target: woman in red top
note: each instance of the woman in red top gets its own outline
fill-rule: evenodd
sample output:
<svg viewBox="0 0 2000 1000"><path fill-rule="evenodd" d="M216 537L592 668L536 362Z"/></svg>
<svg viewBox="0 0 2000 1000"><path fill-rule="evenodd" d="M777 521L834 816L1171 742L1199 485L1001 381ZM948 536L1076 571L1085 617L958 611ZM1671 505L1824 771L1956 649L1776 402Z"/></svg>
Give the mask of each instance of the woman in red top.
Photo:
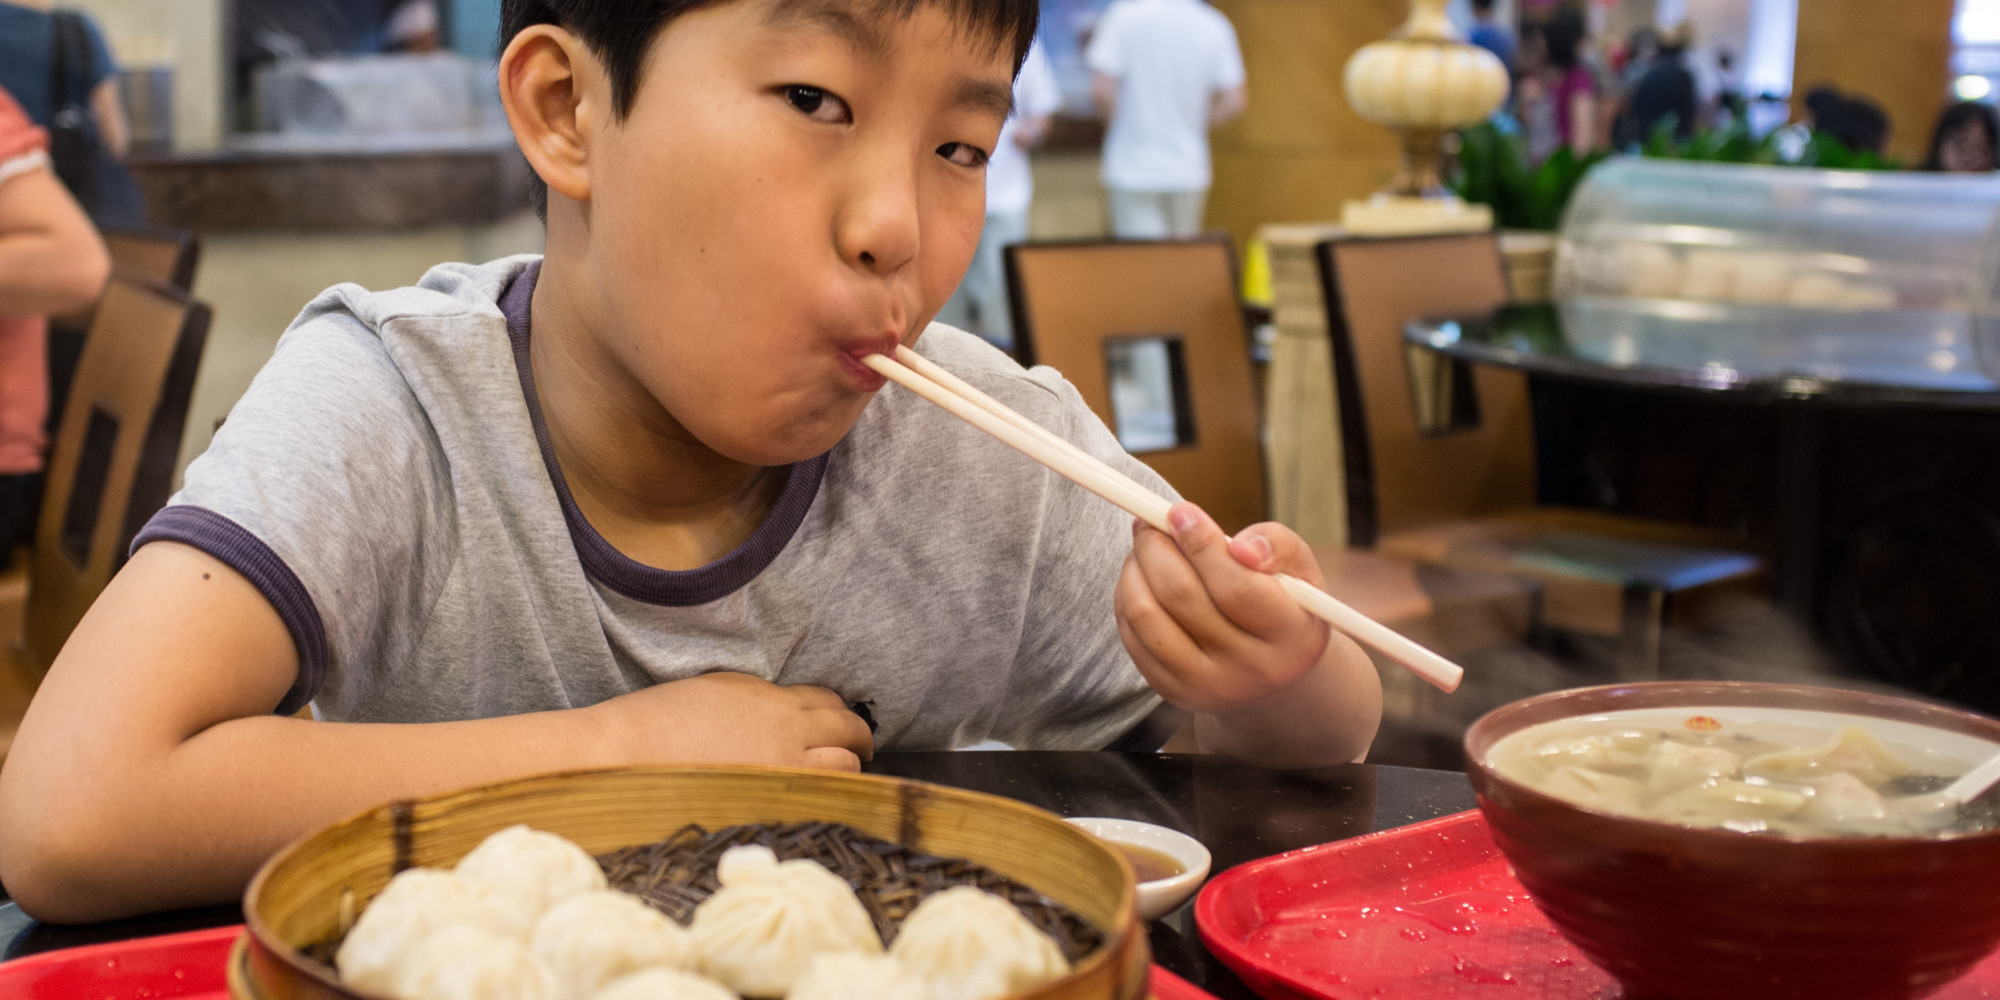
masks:
<svg viewBox="0 0 2000 1000"><path fill-rule="evenodd" d="M28 540L38 499L48 392L46 364L46 315L87 306L99 293L111 267L104 245L80 208L48 167L47 138L5 90L0 88L0 567L10 560L14 546Z"/></svg>

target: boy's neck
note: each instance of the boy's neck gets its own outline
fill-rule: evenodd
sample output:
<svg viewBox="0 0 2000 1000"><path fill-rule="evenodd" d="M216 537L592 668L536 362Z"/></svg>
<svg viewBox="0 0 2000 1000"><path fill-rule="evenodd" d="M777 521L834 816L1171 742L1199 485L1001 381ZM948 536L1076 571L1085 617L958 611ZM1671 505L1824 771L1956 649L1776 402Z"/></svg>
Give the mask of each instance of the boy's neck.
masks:
<svg viewBox="0 0 2000 1000"><path fill-rule="evenodd" d="M720 455L689 434L676 419L607 353L566 299L561 277L545 264L531 300L529 359L540 405L558 465L579 508L594 529L623 554L643 564L666 570L696 569L719 559L749 539L784 489L789 469L748 465Z"/></svg>

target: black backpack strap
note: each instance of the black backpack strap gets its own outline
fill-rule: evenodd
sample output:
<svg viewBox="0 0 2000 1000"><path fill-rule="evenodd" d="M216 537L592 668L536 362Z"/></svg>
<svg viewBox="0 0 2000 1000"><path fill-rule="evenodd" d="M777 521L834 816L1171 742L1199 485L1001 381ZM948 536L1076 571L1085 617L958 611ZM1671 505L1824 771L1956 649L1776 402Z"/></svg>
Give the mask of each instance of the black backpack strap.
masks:
<svg viewBox="0 0 2000 1000"><path fill-rule="evenodd" d="M68 108L87 104L88 95L71 94L72 67L80 69L89 61L85 49L88 44L81 16L73 11L52 11L52 40L50 93L53 112L58 114Z"/></svg>

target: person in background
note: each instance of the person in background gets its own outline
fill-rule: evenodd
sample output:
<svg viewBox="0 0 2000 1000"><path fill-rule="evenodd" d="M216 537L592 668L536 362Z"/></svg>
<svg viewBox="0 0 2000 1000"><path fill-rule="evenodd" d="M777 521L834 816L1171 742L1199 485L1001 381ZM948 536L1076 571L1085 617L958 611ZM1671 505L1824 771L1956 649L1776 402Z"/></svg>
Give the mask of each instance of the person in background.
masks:
<svg viewBox="0 0 2000 1000"><path fill-rule="evenodd" d="M1834 87L1822 85L1809 91L1803 102L1806 112L1807 123L1813 130L1839 142L1850 152L1881 154L1886 145L1890 125L1887 115L1878 104L1864 96L1843 94Z"/></svg>
<svg viewBox="0 0 2000 1000"><path fill-rule="evenodd" d="M1471 0L1474 23L1469 35L1469 41L1493 53L1511 73L1515 67L1516 39L1511 28L1498 20L1495 15L1495 0Z"/></svg>
<svg viewBox="0 0 2000 1000"><path fill-rule="evenodd" d="M1003 266L1004 247L1027 239L1033 188L1028 152L1043 138L1052 115L1061 105L1061 94L1053 71L1040 42L1033 43L1013 86L1014 112L1004 127L986 166L986 214L980 242L965 276L936 319L974 333L1003 350L1013 350L1013 334Z"/></svg>
<svg viewBox="0 0 2000 1000"><path fill-rule="evenodd" d="M1942 114L1933 132L1923 169L1936 172L1971 173L1989 173L2000 167L2000 119L1992 106L1980 102L1964 101L1949 105Z"/></svg>
<svg viewBox="0 0 2000 1000"><path fill-rule="evenodd" d="M1207 130L1237 117L1246 107L1245 73L1236 33L1226 17L1200 0L1114 0L1097 26L1084 56L1093 73L1093 99L1109 122L1104 144L1102 177L1109 194L1112 233L1120 239L1154 239L1192 235L1200 230L1207 189L1212 183Z"/></svg>
<svg viewBox="0 0 2000 1000"><path fill-rule="evenodd" d="M1630 109L1637 141L1643 143L1650 139L1662 125L1670 123L1673 137L1684 141L1692 137L1697 122L1698 108L1694 75L1685 64L1684 55L1690 37L1684 25L1659 33L1656 53L1631 90Z"/></svg>
<svg viewBox="0 0 2000 1000"><path fill-rule="evenodd" d="M1557 130L1546 37L1546 26L1538 21L1524 24L1520 37L1513 83L1510 99L1514 116L1518 120L1530 161L1539 165L1561 145Z"/></svg>
<svg viewBox="0 0 2000 1000"><path fill-rule="evenodd" d="M435 0L408 0L392 9L383 30L385 51L418 54L438 51L443 47L439 13Z"/></svg>
<svg viewBox="0 0 2000 1000"><path fill-rule="evenodd" d="M55 37L53 0L0 0L0 88L7 89L36 125L48 129L58 109L55 105L58 96L51 91ZM128 147L130 128L119 95L116 66L99 29L88 17L82 14L89 50L81 65L68 66L69 88L73 93L89 93L88 103L97 132L105 147L115 156L123 159Z"/></svg>
<svg viewBox="0 0 2000 1000"><path fill-rule="evenodd" d="M0 568L11 562L15 546L29 541L39 500L48 387L46 367L46 315L86 306L97 297L111 268L107 251L87 217L49 169L46 131L34 126L22 108L4 89L0 89Z"/></svg>
<svg viewBox="0 0 2000 1000"><path fill-rule="evenodd" d="M1596 81L1581 57L1588 36L1582 16L1574 7L1563 7L1548 23L1543 33L1548 57L1549 92L1558 144L1582 155L1600 148L1599 105Z"/></svg>
<svg viewBox="0 0 2000 1000"><path fill-rule="evenodd" d="M1735 120L1747 119L1749 103L1744 92L1744 84L1738 71L1735 53L1727 48L1719 48L1715 55L1717 76L1713 115L1717 127L1725 127Z"/></svg>

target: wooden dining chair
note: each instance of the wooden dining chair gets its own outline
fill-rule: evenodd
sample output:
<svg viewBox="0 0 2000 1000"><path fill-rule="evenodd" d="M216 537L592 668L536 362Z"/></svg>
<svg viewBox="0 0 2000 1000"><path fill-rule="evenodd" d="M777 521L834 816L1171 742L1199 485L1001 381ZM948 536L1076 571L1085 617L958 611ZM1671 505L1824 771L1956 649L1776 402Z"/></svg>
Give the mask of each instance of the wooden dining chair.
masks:
<svg viewBox="0 0 2000 1000"><path fill-rule="evenodd" d="M101 233L114 265L185 292L191 291L200 253L199 240L191 233L175 230L107 229Z"/></svg>
<svg viewBox="0 0 2000 1000"><path fill-rule="evenodd" d="M127 549L142 525L167 502L184 424L209 325L211 310L174 288L121 272L113 275L96 313L49 459L39 521L29 560L0 583L0 593L25 594L8 607L0 604L0 624L15 624L19 631L7 635L7 679L0 687L31 691L82 616L126 558ZM10 740L15 719L0 719L0 739Z"/></svg>
<svg viewBox="0 0 2000 1000"><path fill-rule="evenodd" d="M186 231L159 229L108 229L100 231L115 270L190 293L200 255L199 239ZM50 435L54 437L55 423L61 417L97 304L93 303L70 314L50 318L47 350L50 386Z"/></svg>
<svg viewBox="0 0 2000 1000"><path fill-rule="evenodd" d="M1178 410L1173 447L1135 452L1188 499L1202 505L1230 532L1267 518L1265 471L1248 335L1239 302L1232 249L1222 237L1182 241L1025 243L1006 249L1006 267L1016 323L1016 356L1026 364L1049 364L1069 378L1098 417L1117 429L1112 380L1120 348L1138 341L1172 341L1180 359L1169 365ZM1528 628L1537 588L1504 575L1464 570L1437 571L1379 553L1315 545L1329 591L1363 613L1449 656L1521 638ZM1413 712L1430 691L1400 667L1383 667L1392 712L1400 698Z"/></svg>
<svg viewBox="0 0 2000 1000"><path fill-rule="evenodd" d="M1618 639L1620 665L1641 677L1657 672L1661 632L1676 610L1711 588L1754 584L1763 578L1764 561L1716 532L1623 515L1540 506L1534 496L1534 453L1527 379L1522 373L1452 362L1403 340L1407 322L1434 315L1485 315L1508 301L1508 287L1493 234L1462 234L1393 239L1328 239L1316 247L1333 362L1349 543L1421 562L1515 575L1542 585L1541 621L1550 627Z"/></svg>
<svg viewBox="0 0 2000 1000"><path fill-rule="evenodd" d="M1005 260L1016 331L1016 356L1026 364L1046 364L1064 373L1106 425L1119 432L1128 449L1231 532L1264 519L1266 506L1263 463L1246 325L1236 296L1235 263L1226 237L1176 241L1093 241L1024 243L1006 248ZM1119 411L1120 397L1129 402L1134 367L1166 379L1157 394L1172 409L1153 410L1152 445L1136 445L1129 427L1141 415Z"/></svg>

